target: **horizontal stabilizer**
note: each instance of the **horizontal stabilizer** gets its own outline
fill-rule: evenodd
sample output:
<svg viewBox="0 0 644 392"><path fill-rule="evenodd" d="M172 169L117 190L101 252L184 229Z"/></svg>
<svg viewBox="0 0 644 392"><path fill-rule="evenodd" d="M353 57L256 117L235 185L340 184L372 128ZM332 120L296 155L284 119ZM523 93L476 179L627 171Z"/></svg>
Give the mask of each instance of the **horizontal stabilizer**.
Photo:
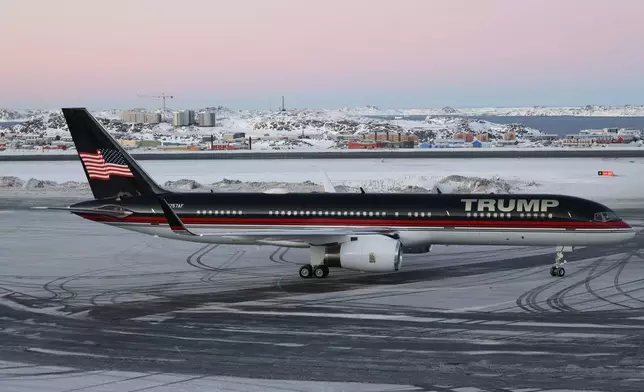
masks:
<svg viewBox="0 0 644 392"><path fill-rule="evenodd" d="M132 214L133 213L128 211L122 210L112 210L100 208L86 208L64 207L56 207L41 206L37 207L32 207L32 209L45 210L67 211L68 212L82 214L97 214L107 216L117 217L121 218Z"/></svg>

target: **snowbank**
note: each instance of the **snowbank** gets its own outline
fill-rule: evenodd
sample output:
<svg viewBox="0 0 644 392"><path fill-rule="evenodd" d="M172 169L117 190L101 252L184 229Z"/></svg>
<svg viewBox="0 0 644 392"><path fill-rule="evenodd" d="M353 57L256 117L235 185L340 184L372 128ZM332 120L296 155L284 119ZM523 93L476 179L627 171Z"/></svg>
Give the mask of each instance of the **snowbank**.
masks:
<svg viewBox="0 0 644 392"><path fill-rule="evenodd" d="M360 186L368 192L404 192L435 193L438 185L443 193L543 193L565 194L593 199L611 206L620 205L627 201L633 206L644 207L644 181L641 175L644 165L644 158L603 159L599 158L568 158L564 159L542 158L519 159L503 158L483 158L479 159L405 159L251 160L189 161L166 161L148 160L138 162L158 183L172 190L230 192L262 192L278 189L294 192L323 192L324 171L340 192L359 192ZM51 162L45 165L39 162L2 162L0 177L0 206L6 204L7 197L15 200L46 197L59 199L92 198L81 164L71 162ZM613 170L615 177L598 176L597 170Z"/></svg>
<svg viewBox="0 0 644 392"><path fill-rule="evenodd" d="M497 177L490 179L455 175L451 175L434 182L432 186L418 185L418 179L410 178L399 180L386 180L352 181L347 184L336 185L336 191L341 192L360 192L361 187L367 192L400 193L437 193L437 189L445 193L510 193L519 191L535 184L514 185L507 181ZM191 179L183 179L172 181L167 181L161 185L166 189L179 192L206 192L212 190L216 192L269 192L278 189L290 192L324 192L324 186L311 181L295 182L261 181L246 181L227 179L204 184ZM26 180L11 176L0 177L0 195L12 194L39 195L45 196L58 194L92 196L88 182L68 181L61 183L54 181L37 179L33 178Z"/></svg>

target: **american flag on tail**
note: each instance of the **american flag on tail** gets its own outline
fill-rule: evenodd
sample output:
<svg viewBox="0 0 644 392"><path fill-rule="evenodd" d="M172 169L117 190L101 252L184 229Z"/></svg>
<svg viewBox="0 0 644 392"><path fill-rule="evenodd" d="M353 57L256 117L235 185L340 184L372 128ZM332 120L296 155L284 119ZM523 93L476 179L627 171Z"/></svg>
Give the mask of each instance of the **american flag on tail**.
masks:
<svg viewBox="0 0 644 392"><path fill-rule="evenodd" d="M134 177L128 166L126 161L118 151L113 149L98 149L96 153L92 153L80 152L79 155L86 168L90 179L109 180L111 176L130 177Z"/></svg>

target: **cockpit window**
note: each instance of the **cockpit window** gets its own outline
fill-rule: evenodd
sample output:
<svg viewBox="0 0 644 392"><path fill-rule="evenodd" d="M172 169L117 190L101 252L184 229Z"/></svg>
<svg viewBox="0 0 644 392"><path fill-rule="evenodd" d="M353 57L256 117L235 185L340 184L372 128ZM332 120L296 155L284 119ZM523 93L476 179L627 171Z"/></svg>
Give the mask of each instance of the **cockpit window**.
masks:
<svg viewBox="0 0 644 392"><path fill-rule="evenodd" d="M614 213L609 211L610 212L603 212L595 213L594 216L594 221L603 222L610 222L621 221L622 219Z"/></svg>

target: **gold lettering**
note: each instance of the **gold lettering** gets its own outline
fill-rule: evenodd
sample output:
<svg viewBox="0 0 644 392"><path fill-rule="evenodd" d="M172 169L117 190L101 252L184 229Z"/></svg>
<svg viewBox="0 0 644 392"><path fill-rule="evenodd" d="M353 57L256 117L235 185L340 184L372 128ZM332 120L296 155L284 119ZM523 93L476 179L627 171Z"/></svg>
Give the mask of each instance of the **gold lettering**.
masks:
<svg viewBox="0 0 644 392"><path fill-rule="evenodd" d="M472 210L472 204L475 202L477 202L477 199L461 199L462 202L466 203L465 207L465 211L469 211L468 212Z"/></svg>
<svg viewBox="0 0 644 392"><path fill-rule="evenodd" d="M504 212L510 212L514 210L516 206L516 201L515 199L512 199L508 200L498 200L497 206L499 211ZM507 202L507 205L505 205L505 202Z"/></svg>
<svg viewBox="0 0 644 392"><path fill-rule="evenodd" d="M479 200L478 205L478 210L479 212L484 211L485 207L489 211L495 211L495 200L489 199L482 199L484 200Z"/></svg>
<svg viewBox="0 0 644 392"><path fill-rule="evenodd" d="M517 205L517 211L520 212L537 212L539 209L539 200L535 200L519 199Z"/></svg>
<svg viewBox="0 0 644 392"><path fill-rule="evenodd" d="M541 211L543 212L547 212L548 208L555 207L557 207L559 204L558 200L543 200L541 204Z"/></svg>

